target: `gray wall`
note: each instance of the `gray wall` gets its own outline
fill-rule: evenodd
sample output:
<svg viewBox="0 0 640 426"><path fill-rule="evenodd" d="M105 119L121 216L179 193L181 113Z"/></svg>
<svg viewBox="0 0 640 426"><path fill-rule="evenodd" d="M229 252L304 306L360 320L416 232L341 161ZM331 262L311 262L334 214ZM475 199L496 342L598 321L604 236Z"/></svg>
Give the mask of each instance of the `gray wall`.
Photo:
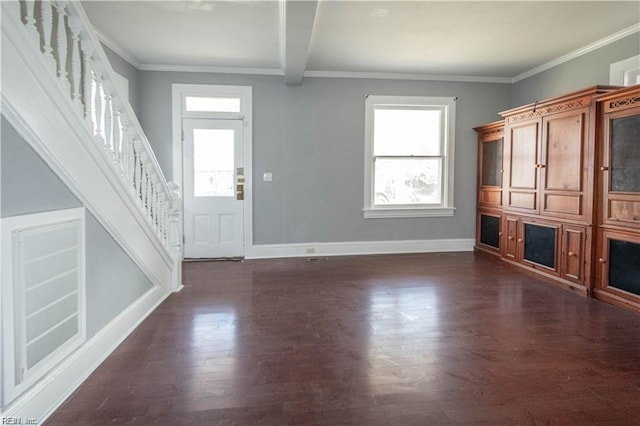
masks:
<svg viewBox="0 0 640 426"><path fill-rule="evenodd" d="M473 127L498 119L497 112L510 107L510 85L496 84L383 80L306 78L301 87L286 87L282 77L140 71L141 123L167 178L172 179L171 83L246 85L253 86L254 210L254 243L259 244L278 244L285 243L473 238L475 224L476 136ZM367 94L394 95L457 96L455 184L455 216L450 218L363 219L364 139L364 99ZM273 182L262 182L261 177L265 171L273 172Z"/></svg>
<svg viewBox="0 0 640 426"><path fill-rule="evenodd" d="M129 100L136 114L140 117L139 98L139 77L140 71L104 44L101 44L113 69L128 80L129 88Z"/></svg>
<svg viewBox="0 0 640 426"><path fill-rule="evenodd" d="M515 107L564 94L569 92L596 85L609 85L610 64L640 54L640 33L636 33L627 37L593 51L512 85L512 97L511 106Z"/></svg>
<svg viewBox="0 0 640 426"><path fill-rule="evenodd" d="M90 338L127 307L152 287L151 282L91 214L87 210L86 221L86 247L87 334ZM0 147L1 185L0 189L1 195L0 217L6 217L82 206L82 204L38 155L2 116Z"/></svg>

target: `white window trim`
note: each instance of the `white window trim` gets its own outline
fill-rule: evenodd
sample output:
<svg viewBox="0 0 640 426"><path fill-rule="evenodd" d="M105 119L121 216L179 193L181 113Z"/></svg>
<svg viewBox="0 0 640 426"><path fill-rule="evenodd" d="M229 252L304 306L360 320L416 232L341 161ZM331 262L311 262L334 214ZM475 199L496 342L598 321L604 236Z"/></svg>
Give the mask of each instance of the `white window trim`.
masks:
<svg viewBox="0 0 640 426"><path fill-rule="evenodd" d="M364 203L363 213L365 218L400 218L423 217L449 217L454 215L454 157L455 135L455 97L398 96L368 95L365 101L365 126ZM405 106L409 105L424 106L446 106L447 122L445 139L443 151L445 156L443 175L443 201L441 205L434 206L426 205L407 205L377 206L373 205L374 193L373 140L374 106L380 104Z"/></svg>
<svg viewBox="0 0 640 426"><path fill-rule="evenodd" d="M182 118L198 118L241 119L244 125L243 142L245 187L244 210L244 251L246 255L253 246L253 225L252 166L253 162L252 145L252 86L213 85L201 84L181 84L173 83L172 88L172 121L173 133L172 156L173 181L179 184L181 191L184 187L183 179L182 136ZM240 112L191 112L185 111L185 96L239 97L241 101ZM181 204L181 217L184 218L184 208ZM180 227L184 227L183 218Z"/></svg>
<svg viewBox="0 0 640 426"><path fill-rule="evenodd" d="M629 73L640 69L640 55L636 55L621 61L610 64L610 85L625 85L630 86L636 84L635 82L631 81L626 81Z"/></svg>

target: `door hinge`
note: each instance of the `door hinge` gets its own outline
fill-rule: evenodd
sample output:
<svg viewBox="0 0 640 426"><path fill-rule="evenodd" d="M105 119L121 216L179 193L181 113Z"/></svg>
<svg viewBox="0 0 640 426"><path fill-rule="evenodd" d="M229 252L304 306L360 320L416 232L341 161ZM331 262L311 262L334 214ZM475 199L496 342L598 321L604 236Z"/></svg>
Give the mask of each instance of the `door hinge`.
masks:
<svg viewBox="0 0 640 426"><path fill-rule="evenodd" d="M186 244L186 236L183 235L183 245Z"/></svg>
<svg viewBox="0 0 640 426"><path fill-rule="evenodd" d="M181 132L181 141L184 142L184 129L182 129Z"/></svg>

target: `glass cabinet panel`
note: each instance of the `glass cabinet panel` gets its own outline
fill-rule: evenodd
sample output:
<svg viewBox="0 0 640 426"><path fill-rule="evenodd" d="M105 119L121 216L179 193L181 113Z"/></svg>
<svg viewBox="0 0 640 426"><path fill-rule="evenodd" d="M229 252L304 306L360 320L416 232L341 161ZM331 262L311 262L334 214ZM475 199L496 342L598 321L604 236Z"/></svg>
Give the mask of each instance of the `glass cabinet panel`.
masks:
<svg viewBox="0 0 640 426"><path fill-rule="evenodd" d="M640 192L640 115L633 115L612 120L610 133L611 159L611 191L620 192Z"/></svg>
<svg viewBox="0 0 640 426"><path fill-rule="evenodd" d="M497 248L500 246L499 242L500 222L500 217L481 214L480 217L480 243Z"/></svg>
<svg viewBox="0 0 640 426"><path fill-rule="evenodd" d="M482 178L481 185L486 186L502 186L502 138L497 140L483 143L482 146Z"/></svg>
<svg viewBox="0 0 640 426"><path fill-rule="evenodd" d="M555 269L556 228L524 223L524 258L525 260Z"/></svg>
<svg viewBox="0 0 640 426"><path fill-rule="evenodd" d="M640 245L632 242L611 239L609 242L609 276L608 285L635 294L640 295L640 264L638 261L640 258Z"/></svg>

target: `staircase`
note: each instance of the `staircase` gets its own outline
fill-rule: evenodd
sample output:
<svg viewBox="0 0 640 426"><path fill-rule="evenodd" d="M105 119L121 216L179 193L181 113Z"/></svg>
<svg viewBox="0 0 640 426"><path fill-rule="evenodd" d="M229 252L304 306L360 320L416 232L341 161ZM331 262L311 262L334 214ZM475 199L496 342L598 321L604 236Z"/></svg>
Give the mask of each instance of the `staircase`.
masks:
<svg viewBox="0 0 640 426"><path fill-rule="evenodd" d="M2 87L1 100L2 114L78 198L153 283L154 287L146 297L144 315L130 314L119 327L122 332L103 333L95 338L110 339L106 342L89 342L82 355L73 356L49 376L56 376L38 384L32 392L8 406L1 416L43 419L109 354L95 351L101 343L112 349L158 304L172 292L181 289L181 231L180 219L181 203L178 185L167 183L148 141L125 94L116 82L116 76L80 3L75 1L1 1L2 25ZM64 381L63 391L53 382L60 379Z"/></svg>

